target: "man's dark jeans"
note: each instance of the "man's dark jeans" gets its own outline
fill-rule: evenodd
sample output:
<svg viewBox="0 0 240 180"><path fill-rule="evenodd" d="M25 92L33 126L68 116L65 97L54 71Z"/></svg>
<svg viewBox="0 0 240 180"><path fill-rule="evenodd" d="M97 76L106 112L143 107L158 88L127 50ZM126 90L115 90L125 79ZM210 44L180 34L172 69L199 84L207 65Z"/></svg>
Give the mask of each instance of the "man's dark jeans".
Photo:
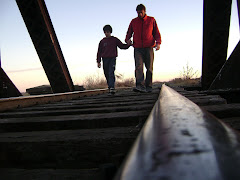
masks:
<svg viewBox="0 0 240 180"><path fill-rule="evenodd" d="M135 67L135 73L136 83L136 87L140 87L138 86L144 87L145 84L146 88L151 88L152 86L152 79L153 67L154 55L153 48L151 47L149 48L134 48ZM146 70L146 77L145 82L144 84L144 79L143 64L145 64Z"/></svg>
<svg viewBox="0 0 240 180"><path fill-rule="evenodd" d="M115 88L115 73L114 75L116 63L116 58L102 58L103 60L103 66L104 74L106 78L109 90L111 88Z"/></svg>

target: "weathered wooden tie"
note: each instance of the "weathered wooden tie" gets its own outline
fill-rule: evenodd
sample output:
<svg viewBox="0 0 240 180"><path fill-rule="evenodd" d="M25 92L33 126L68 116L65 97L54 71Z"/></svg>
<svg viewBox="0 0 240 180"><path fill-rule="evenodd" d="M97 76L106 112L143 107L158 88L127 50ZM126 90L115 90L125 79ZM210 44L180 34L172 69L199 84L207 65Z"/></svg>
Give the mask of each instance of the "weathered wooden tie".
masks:
<svg viewBox="0 0 240 180"><path fill-rule="evenodd" d="M223 121L224 122L231 127L236 130L240 130L240 125L239 127L240 121L240 89L225 89L202 91L186 91L178 88L177 91L181 94L189 99L198 105L203 109L207 111Z"/></svg>
<svg viewBox="0 0 240 180"><path fill-rule="evenodd" d="M153 93L134 93L131 89L118 91L115 96L110 96L106 93L95 96L87 97L77 94L72 98L69 93L57 96L57 101L66 98L69 100L64 101L41 104L48 101L47 96L42 96L44 100L37 105L23 108L17 108L0 113L0 173L6 179L10 178L14 179L20 176L24 179L32 177L32 173L37 172L40 180L50 176L59 177L61 168L65 173L64 177L80 179L106 179L109 175L104 174L109 171L112 175L120 165L137 136L142 125L147 118L159 95L159 88L154 88ZM37 104L34 99L29 97L29 104ZM22 105L30 106L26 100L27 104ZM54 97L50 96L52 102ZM13 103L12 107L17 107ZM78 174L75 170L79 170ZM22 103L18 101L17 104Z"/></svg>

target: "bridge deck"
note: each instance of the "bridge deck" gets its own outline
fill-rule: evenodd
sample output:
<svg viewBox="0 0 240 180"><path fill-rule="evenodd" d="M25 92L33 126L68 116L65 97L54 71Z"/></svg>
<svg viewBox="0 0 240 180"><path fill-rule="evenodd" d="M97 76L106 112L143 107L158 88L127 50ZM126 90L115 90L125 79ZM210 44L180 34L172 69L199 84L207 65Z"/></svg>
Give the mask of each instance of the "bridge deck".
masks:
<svg viewBox="0 0 240 180"><path fill-rule="evenodd" d="M0 113L0 142L1 146L0 151L0 172L1 176L7 179L16 179L20 176L24 179L50 179L53 177L56 179L72 178L73 179L110 179L122 163L122 162L136 138L159 96L160 89L161 85L156 85L152 93L134 93L131 89L119 90L116 95L110 97L107 93L87 97L77 96L68 100L59 102L55 102L10 110ZM181 88L172 87L177 91L201 107L207 110L224 121L237 130L239 130L239 124L238 120L240 109L238 105L228 104L227 100L216 94L210 94L206 92L196 91L187 91Z"/></svg>
<svg viewBox="0 0 240 180"><path fill-rule="evenodd" d="M99 179L100 176L104 177L105 166L113 168L119 167L121 163L131 146L148 116L159 95L160 88L156 87L151 94L134 93L131 89L119 90L114 96L106 94L95 95L88 97L81 97L77 99L38 105L10 110L0 113L0 143L2 148L0 154L1 165L0 174L7 178L14 178L22 176L26 179L32 177L36 172L39 179L45 177L49 178L53 176L60 179L64 177L69 177L77 179ZM32 169L26 172L25 168ZM62 173L62 169L65 174Z"/></svg>

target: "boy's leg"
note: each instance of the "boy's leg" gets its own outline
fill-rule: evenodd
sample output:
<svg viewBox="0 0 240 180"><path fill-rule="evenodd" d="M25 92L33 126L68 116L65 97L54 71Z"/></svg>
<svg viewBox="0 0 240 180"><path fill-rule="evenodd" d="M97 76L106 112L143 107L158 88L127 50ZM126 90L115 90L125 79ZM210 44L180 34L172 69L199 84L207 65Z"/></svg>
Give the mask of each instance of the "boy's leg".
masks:
<svg viewBox="0 0 240 180"><path fill-rule="evenodd" d="M110 58L109 61L109 75L108 73L109 81L109 88L115 88L115 72L116 62L116 58Z"/></svg>
<svg viewBox="0 0 240 180"><path fill-rule="evenodd" d="M146 69L146 74L145 85L147 90L151 90L152 88L152 79L153 69L154 53L153 48L145 48L145 56L144 61Z"/></svg>
<svg viewBox="0 0 240 180"><path fill-rule="evenodd" d="M109 59L107 58L103 58L103 68L105 77L107 81L108 87L109 88L110 88L109 85Z"/></svg>
<svg viewBox="0 0 240 180"><path fill-rule="evenodd" d="M134 48L134 52L135 64L135 73L136 83L136 87L144 87L144 81L143 66L143 51L142 53L143 49L141 48Z"/></svg>

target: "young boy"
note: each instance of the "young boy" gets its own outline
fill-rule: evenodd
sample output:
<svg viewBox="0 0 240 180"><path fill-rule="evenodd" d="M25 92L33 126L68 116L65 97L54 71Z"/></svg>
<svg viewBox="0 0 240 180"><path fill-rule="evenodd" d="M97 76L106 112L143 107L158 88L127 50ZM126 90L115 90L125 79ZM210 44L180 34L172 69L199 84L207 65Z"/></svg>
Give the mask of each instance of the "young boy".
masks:
<svg viewBox="0 0 240 180"><path fill-rule="evenodd" d="M97 64L98 68L101 68L101 59L102 57L104 74L106 78L109 90L109 93L114 94L115 94L115 74L114 74L116 63L116 58L118 55L117 51L117 47L119 47L121 49L128 49L131 45L131 41L128 41L127 44L123 44L119 39L113 36L111 36L112 31L112 27L109 25L105 25L103 28L104 33L106 37L103 38L100 42L98 47L97 58Z"/></svg>

